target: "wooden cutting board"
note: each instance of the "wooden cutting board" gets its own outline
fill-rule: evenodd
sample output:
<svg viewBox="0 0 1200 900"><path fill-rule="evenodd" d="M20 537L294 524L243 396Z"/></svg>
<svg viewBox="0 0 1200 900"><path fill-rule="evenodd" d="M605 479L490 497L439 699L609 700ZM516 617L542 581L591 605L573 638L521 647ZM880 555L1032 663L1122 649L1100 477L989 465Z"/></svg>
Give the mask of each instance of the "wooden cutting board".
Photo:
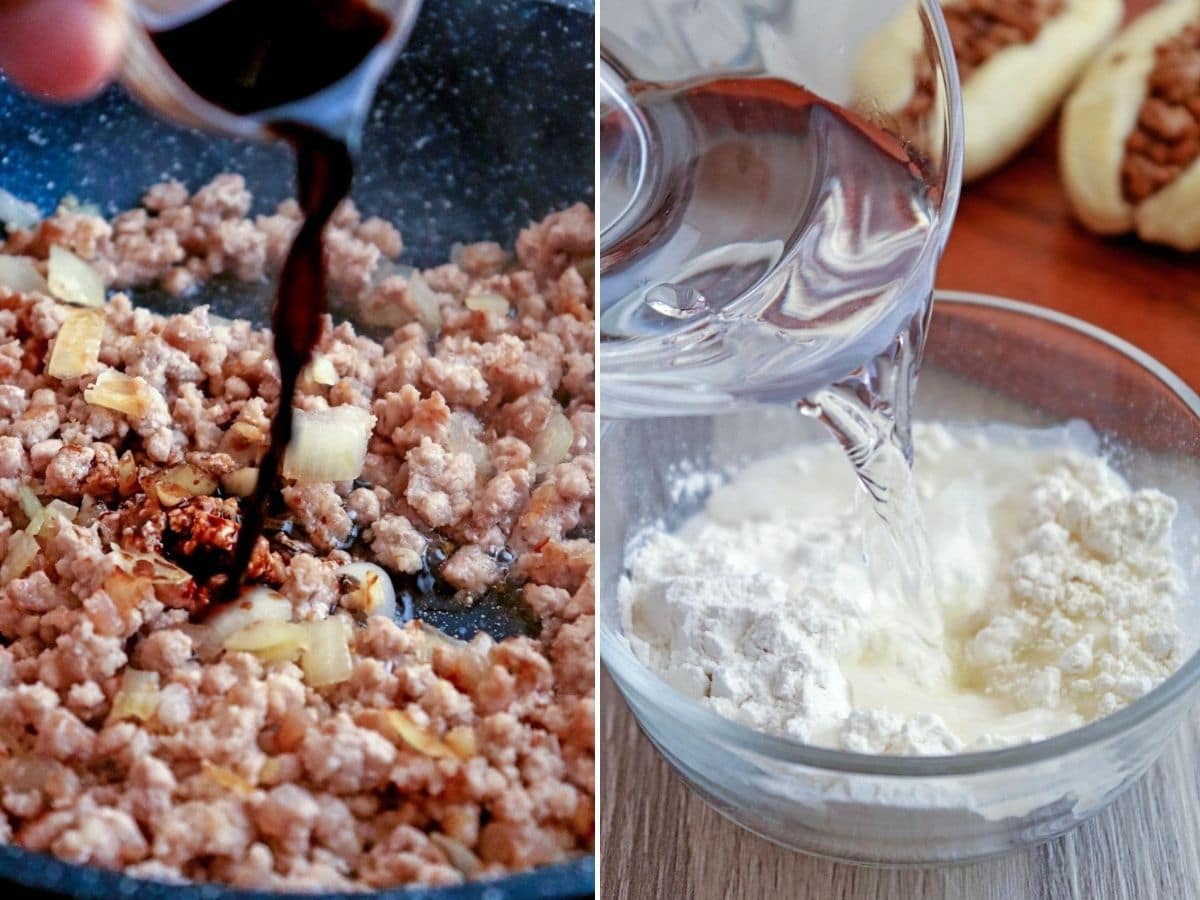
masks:
<svg viewBox="0 0 1200 900"><path fill-rule="evenodd" d="M782 850L729 824L689 792L640 733L614 686L605 677L602 692L601 892L604 900L1200 900L1200 713L1194 713L1149 776L1112 808L1071 835L1037 849L992 862L946 870L878 871L830 863ZM1100 239L1073 222L1057 177L1057 130L1053 128L1003 170L966 188L939 277L940 287L994 294L1041 304L1090 321L1132 342L1171 368L1194 388L1200 389L1200 254L1186 255L1148 247L1132 239ZM1130 16L1152 5L1148 0L1129 0Z"/></svg>

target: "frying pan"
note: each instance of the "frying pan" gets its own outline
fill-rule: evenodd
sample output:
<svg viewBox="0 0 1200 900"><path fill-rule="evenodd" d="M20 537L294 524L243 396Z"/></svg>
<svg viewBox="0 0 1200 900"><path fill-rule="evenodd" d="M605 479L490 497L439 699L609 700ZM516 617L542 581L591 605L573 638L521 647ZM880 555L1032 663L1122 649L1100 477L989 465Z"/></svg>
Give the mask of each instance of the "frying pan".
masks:
<svg viewBox="0 0 1200 900"><path fill-rule="evenodd" d="M363 213L383 216L399 225L406 243L403 262L423 267L447 260L452 243L492 239L510 246L521 227L579 200L594 203L594 8L592 0L426 0L409 45L382 86L367 126L353 194ZM88 104L68 108L43 106L17 93L0 78L0 187L50 213L67 192L109 214L135 205L147 186L169 176L196 188L221 171L241 172L254 192L257 211L268 211L293 192L291 158L284 149L213 137L158 121L115 87ZM249 892L216 885L162 885L63 862L50 856L3 845L0 849L0 894L33 898L142 898L154 900L245 900L252 898L364 896ZM593 890L594 860L590 857L498 880L440 889L399 888L371 895L392 900L536 900L590 896ZM451 634L467 635L481 629L501 638L522 628L521 613L499 606L460 612L437 603L425 616ZM271 286L223 285L203 296L217 314L267 322ZM165 314L187 310L197 301L149 291L137 294L136 301Z"/></svg>

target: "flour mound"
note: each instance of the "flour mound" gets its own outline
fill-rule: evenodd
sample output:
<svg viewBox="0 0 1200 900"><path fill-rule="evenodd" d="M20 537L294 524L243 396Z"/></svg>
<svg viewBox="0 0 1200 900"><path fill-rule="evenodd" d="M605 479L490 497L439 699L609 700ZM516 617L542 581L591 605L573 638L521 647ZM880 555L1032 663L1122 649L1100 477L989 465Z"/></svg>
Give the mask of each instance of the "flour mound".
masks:
<svg viewBox="0 0 1200 900"><path fill-rule="evenodd" d="M871 578L864 560L866 510L851 507L855 485L844 460L830 447L806 447L753 466L713 493L706 510L674 534L658 530L641 536L619 590L624 632L635 655L676 689L746 726L811 743L864 753L943 754L1032 740L1084 724L1132 702L1167 677L1182 660L1182 640L1175 618L1184 583L1170 544L1176 501L1156 490L1131 490L1104 461L1063 445L1048 449L1022 439L999 439L926 425L917 430L916 496L920 496L932 554L937 603L913 604Z"/></svg>

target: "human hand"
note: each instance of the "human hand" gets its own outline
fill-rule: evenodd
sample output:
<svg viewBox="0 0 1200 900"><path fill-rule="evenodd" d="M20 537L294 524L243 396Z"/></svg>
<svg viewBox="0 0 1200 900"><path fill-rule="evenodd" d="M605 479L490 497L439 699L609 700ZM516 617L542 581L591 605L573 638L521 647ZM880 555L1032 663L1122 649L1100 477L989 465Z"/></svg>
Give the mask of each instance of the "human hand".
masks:
<svg viewBox="0 0 1200 900"><path fill-rule="evenodd" d="M116 73L120 65L124 41L124 23L121 0L0 0L0 71L23 89L45 98L66 101L82 99L98 92Z"/></svg>

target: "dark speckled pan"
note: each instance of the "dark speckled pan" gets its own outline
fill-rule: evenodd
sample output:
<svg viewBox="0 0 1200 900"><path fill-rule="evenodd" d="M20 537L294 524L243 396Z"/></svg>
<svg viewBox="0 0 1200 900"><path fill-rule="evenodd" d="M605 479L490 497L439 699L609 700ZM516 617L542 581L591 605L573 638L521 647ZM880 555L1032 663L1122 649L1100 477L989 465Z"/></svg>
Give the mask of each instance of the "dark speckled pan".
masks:
<svg viewBox="0 0 1200 900"><path fill-rule="evenodd" d="M403 262L426 266L445 260L453 242L491 239L510 244L525 224L578 200L593 202L593 3L588 0L427 0L407 49L382 87L367 128L353 196L362 210L397 222L407 242ZM292 193L292 166L286 150L226 140L162 124L114 88L86 106L50 109L17 94L0 80L0 187L50 212L66 192L111 212L136 204L144 188L163 177L176 177L194 188L222 170L245 173L262 211ZM166 886L142 882L10 847L0 847L0 896L19 898L143 898L149 900L238 900L315 896L253 893L212 886ZM595 863L589 858L497 881L451 889L390 891L373 896L407 900L542 900L591 896ZM252 289L227 289L205 296L217 312L265 322L270 296L269 284ZM164 313L189 308L196 300L143 293L137 300ZM504 622L467 618L441 625L504 631Z"/></svg>

